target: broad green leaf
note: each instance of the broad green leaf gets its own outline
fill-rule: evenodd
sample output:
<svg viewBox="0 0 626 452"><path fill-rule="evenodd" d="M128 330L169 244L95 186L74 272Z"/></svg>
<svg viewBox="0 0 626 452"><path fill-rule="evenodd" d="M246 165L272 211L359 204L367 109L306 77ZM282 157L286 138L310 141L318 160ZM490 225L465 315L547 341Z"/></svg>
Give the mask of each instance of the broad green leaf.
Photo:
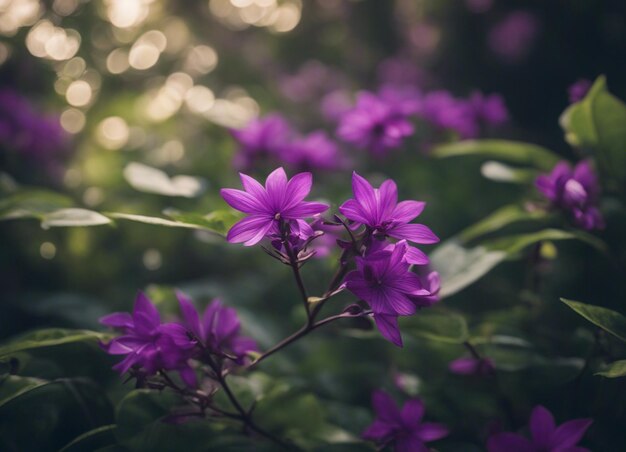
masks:
<svg viewBox="0 0 626 452"><path fill-rule="evenodd" d="M592 149L601 168L602 172L618 180L623 184L626 180L626 126L626 105L607 91L605 76L600 76L596 81L584 99L568 108L563 114L560 121L565 133L566 140L572 145L578 147Z"/></svg>
<svg viewBox="0 0 626 452"><path fill-rule="evenodd" d="M65 196L54 192L36 189L26 190L15 193L0 200L0 220L23 218L40 218L45 214L64 208L67 208L73 205L72 200Z"/></svg>
<svg viewBox="0 0 626 452"><path fill-rule="evenodd" d="M241 219L241 216L232 210L217 210L203 216L199 214L189 213L184 213L169 211L164 212L172 218L178 221L199 226L203 228L221 235L225 235L228 231L237 221Z"/></svg>
<svg viewBox="0 0 626 452"><path fill-rule="evenodd" d="M538 169L545 170L550 170L559 161L559 157L549 150L535 144L503 140L487 139L485 140L467 140L441 145L435 148L432 155L441 158L459 156L477 156L501 160L513 163L532 166Z"/></svg>
<svg viewBox="0 0 626 452"><path fill-rule="evenodd" d="M609 378L626 377L626 360L620 360L609 364L605 370L596 373L595 375L602 376Z"/></svg>
<svg viewBox="0 0 626 452"><path fill-rule="evenodd" d="M460 344L468 340L469 334L467 324L464 317L459 314L451 312L444 312L440 310L429 309L418 312L415 316L405 318L401 318L402 324L402 330L414 336L430 340L453 344Z"/></svg>
<svg viewBox="0 0 626 452"><path fill-rule="evenodd" d="M562 298L561 301L587 320L618 338L626 342L626 316L607 308L587 304Z"/></svg>
<svg viewBox="0 0 626 452"><path fill-rule="evenodd" d="M460 237L463 241L470 241L489 233L497 231L511 224L522 222L537 222L545 220L549 218L549 214L543 210L529 211L520 205L515 204L502 207L491 214L482 220L461 232Z"/></svg>
<svg viewBox="0 0 626 452"><path fill-rule="evenodd" d="M133 214L121 213L113 213L107 212L106 215L112 218L116 219L127 220L147 224L162 226L183 228L187 228L196 229L198 226L175 221L174 221L158 217L149 216Z"/></svg>
<svg viewBox="0 0 626 452"><path fill-rule="evenodd" d="M508 255L512 256L522 251L526 248L534 244L544 241L570 240L575 239L587 243L602 252L606 252L606 245L599 239L589 234L577 230L566 231L555 229L545 229L540 231L531 233L515 235L491 240L483 243L488 249L496 251L505 251Z"/></svg>
<svg viewBox="0 0 626 452"><path fill-rule="evenodd" d="M97 212L80 208L64 208L43 215L41 224L42 228L47 229L51 227L68 227L91 226L103 225L106 224L111 223L111 220L105 216Z"/></svg>
<svg viewBox="0 0 626 452"><path fill-rule="evenodd" d="M59 452L89 452L99 450L103 447L118 444L114 433L116 425L112 425L105 425L87 432L79 436L62 448Z"/></svg>
<svg viewBox="0 0 626 452"><path fill-rule="evenodd" d="M205 181L196 177L181 175L175 176L170 178L166 173L160 170L140 163L132 162L127 165L124 170L124 176L127 182L134 188L139 191L164 195L169 196L178 196L190 198L196 197L204 192L206 185Z"/></svg>
<svg viewBox="0 0 626 452"><path fill-rule="evenodd" d="M78 342L94 342L98 340L104 340L110 337L106 334L87 330L77 330L54 328L56 329L48 329L36 330L22 335L13 339L9 342L0 347L0 359L6 358L16 354L16 353L38 348L56 346L69 343Z"/></svg>
<svg viewBox="0 0 626 452"><path fill-rule="evenodd" d="M535 180L538 173L536 170L532 170L512 167L496 161L487 161L481 167L481 174L486 178L498 182L504 182L522 184L528 184Z"/></svg>
<svg viewBox="0 0 626 452"><path fill-rule="evenodd" d="M48 382L42 379L29 377L23 377L15 375L7 375L3 377L0 377L0 408L4 405L20 395Z"/></svg>

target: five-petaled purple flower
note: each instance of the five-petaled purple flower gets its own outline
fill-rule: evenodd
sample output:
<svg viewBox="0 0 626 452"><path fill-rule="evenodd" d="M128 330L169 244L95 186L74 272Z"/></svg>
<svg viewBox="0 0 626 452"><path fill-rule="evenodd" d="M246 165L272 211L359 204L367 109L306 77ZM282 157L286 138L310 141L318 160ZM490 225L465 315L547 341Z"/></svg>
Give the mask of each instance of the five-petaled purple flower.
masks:
<svg viewBox="0 0 626 452"><path fill-rule="evenodd" d="M358 224L364 225L372 236L379 239L390 237L401 239L420 244L433 244L439 241L438 237L426 226L421 224L408 224L415 218L420 215L425 206L424 202L410 200L398 202L397 186L392 179L384 181L377 190L366 180L354 171L352 181L354 198L346 201L339 208L340 212L347 218ZM428 264L428 258L423 252L414 247L407 247L407 258L409 263L419 265Z"/></svg>
<svg viewBox="0 0 626 452"><path fill-rule="evenodd" d="M545 408L539 405L534 408L531 414L529 425L531 436L530 440L519 434L506 432L493 435L489 438L487 445L488 452L589 452L589 449L576 446L594 420L590 419L575 419L566 422L557 427L553 415Z"/></svg>
<svg viewBox="0 0 626 452"><path fill-rule="evenodd" d="M265 187L250 176L240 173L241 180L245 191L234 189L221 189L220 193L226 202L235 209L249 215L235 224L229 231L227 235L227 240L232 243L243 243L247 246L251 246L257 243L269 234L276 236L281 234L280 225L284 222L294 226L309 227L303 220L327 210L329 206L323 203L303 201L309 193L312 185L312 174L307 172L297 174L288 181L285 171L280 167L272 172L266 179Z"/></svg>
<svg viewBox="0 0 626 452"><path fill-rule="evenodd" d="M264 159L271 158L278 159L283 146L287 142L292 138L293 132L289 124L281 115L274 113L266 116L262 118L254 119L244 127L240 129L232 129L231 133L239 145L238 153L235 156L234 165L238 168L249 168L255 164L259 159Z"/></svg>
<svg viewBox="0 0 626 452"><path fill-rule="evenodd" d="M375 156L383 156L387 150L397 148L402 145L404 139L413 134L415 128L405 115L394 105L370 92L360 92L357 97L357 102L354 108L344 114L341 118L337 131L337 135L346 142L351 143L360 148L370 150Z"/></svg>
<svg viewBox="0 0 626 452"><path fill-rule="evenodd" d="M132 315L124 312L113 313L99 320L102 324L122 330L124 334L112 340L107 344L103 346L108 353L114 355L127 355L124 359L113 368L124 374L132 368L142 371L146 375L152 375L161 370L175 370L179 372L184 382L193 387L196 383L195 373L187 362L194 344L189 340L186 329L181 325L174 323L161 323L159 312L146 295L140 292L137 297Z"/></svg>
<svg viewBox="0 0 626 452"><path fill-rule="evenodd" d="M430 451L426 443L446 437L449 433L447 427L438 423L422 422L425 410L423 403L420 399L411 399L406 402L400 411L393 399L385 392L378 390L372 394L372 404L377 416L376 420L364 431L363 437L368 440L372 440L381 445L392 444L397 452L426 452Z"/></svg>
<svg viewBox="0 0 626 452"><path fill-rule="evenodd" d="M357 269L347 274L345 281L345 287L364 301L368 303L372 310L377 327L385 338L398 346L402 346L402 340L398 326L397 317L411 315L415 313L419 307L428 306L433 303L428 299L434 294L426 289L421 279L414 273L409 270L410 265L406 259L407 248L406 241L402 240L393 246L393 250L387 249L378 250L368 254L364 257L356 257Z"/></svg>
<svg viewBox="0 0 626 452"><path fill-rule="evenodd" d="M597 206L599 199L599 184L589 161L580 161L572 171L568 162L560 161L549 174L540 175L536 180L535 184L539 191L556 207L571 214L576 225L587 230L604 228L604 220Z"/></svg>
<svg viewBox="0 0 626 452"><path fill-rule="evenodd" d="M195 340L199 341L203 347L209 349L212 353L234 358L237 363L241 364L247 353L258 350L256 343L253 339L240 335L241 325L235 308L224 307L219 299L213 300L206 308L201 319L195 308L192 301L181 292L177 292L177 296L185 322L184 326L191 332Z"/></svg>

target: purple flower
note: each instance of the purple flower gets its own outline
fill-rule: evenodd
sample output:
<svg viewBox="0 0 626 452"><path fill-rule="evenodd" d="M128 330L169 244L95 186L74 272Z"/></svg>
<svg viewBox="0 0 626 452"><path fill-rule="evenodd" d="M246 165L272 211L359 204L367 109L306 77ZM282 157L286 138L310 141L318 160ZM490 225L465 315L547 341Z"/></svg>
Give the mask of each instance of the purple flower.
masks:
<svg viewBox="0 0 626 452"><path fill-rule="evenodd" d="M338 136L346 142L351 143L360 148L370 150L374 155L383 156L387 150L397 148L403 144L405 138L413 134L415 128L408 120L406 115L399 112L395 106L369 92L362 92L358 94L356 106L341 117L337 132Z"/></svg>
<svg viewBox="0 0 626 452"><path fill-rule="evenodd" d="M562 161L557 164L550 174L540 175L536 180L535 184L539 191L557 208L569 213L577 226L587 230L604 228L604 220L597 207L599 200L599 185L595 174L589 162L585 160L578 163L572 171L568 162Z"/></svg>
<svg viewBox="0 0 626 452"><path fill-rule="evenodd" d="M409 57L404 55L397 55L385 59L378 65L377 72L377 78L381 84L395 86L411 86L409 87L421 86L425 81L426 75L416 62Z"/></svg>
<svg viewBox="0 0 626 452"><path fill-rule="evenodd" d="M475 109L471 104L465 101L457 99L446 91L433 91L424 96L420 110L418 114L423 120L429 123L438 129L447 130L452 130L458 133L461 138L473 138L478 136L479 126Z"/></svg>
<svg viewBox="0 0 626 452"><path fill-rule="evenodd" d="M589 90L592 86L592 81L585 79L580 79L576 81L576 82L569 86L568 91L569 99L570 103L574 103L579 101L583 99L587 94Z"/></svg>
<svg viewBox="0 0 626 452"><path fill-rule="evenodd" d="M381 445L392 443L396 452L426 452L430 450L425 444L445 437L449 434L447 427L441 424L435 423L422 422L425 410L423 403L420 399L409 399L400 410L396 405L393 399L385 392L378 390L372 394L372 404L377 416L374 422L363 433L364 438L375 442Z"/></svg>
<svg viewBox="0 0 626 452"><path fill-rule="evenodd" d="M363 257L355 257L357 269L350 272L345 279L345 287L361 299L369 304L374 315L374 319L379 330L385 338L398 346L402 346L402 339L398 328L397 317L411 315L415 313L418 307L424 306L424 298L434 295L425 288L421 279L414 273L409 270L410 265L406 259L407 248L406 241L400 241L391 250L385 249L373 252Z"/></svg>
<svg viewBox="0 0 626 452"><path fill-rule="evenodd" d="M183 315L184 325L204 347L216 354L224 356L233 356L238 364L242 364L247 352L258 350L256 343L253 339L240 335L241 325L235 308L224 307L219 299L213 300L206 308L201 319L195 308L192 301L181 292L177 292L177 296Z"/></svg>
<svg viewBox="0 0 626 452"><path fill-rule="evenodd" d="M419 112L421 108L422 98L422 92L414 86L386 84L381 87L378 92L379 98L388 104L400 115L410 116Z"/></svg>
<svg viewBox="0 0 626 452"><path fill-rule="evenodd" d="M346 161L343 155L341 155L338 145L327 136L326 132L322 131L315 131L306 136L294 140L284 145L281 151L282 160L293 167L304 170L320 169L323 170L331 170L340 168L346 166Z"/></svg>
<svg viewBox="0 0 626 452"><path fill-rule="evenodd" d="M323 96L320 102L320 110L323 117L327 120L333 122L339 121L343 115L353 108L351 96L346 90L335 90Z"/></svg>
<svg viewBox="0 0 626 452"><path fill-rule="evenodd" d="M526 11L519 10L511 12L492 28L488 35L488 45L492 52L506 62L511 63L517 63L526 58L530 51L539 31L540 25L536 16Z"/></svg>
<svg viewBox="0 0 626 452"><path fill-rule="evenodd" d="M303 200L311 191L312 181L312 173L298 173L289 181L282 167L275 170L268 176L264 188L258 181L240 172L241 180L245 191L234 189L223 188L220 192L226 202L235 209L249 215L234 225L227 234L227 240L232 243L239 243L244 242L244 246L251 246L257 243L270 233L275 235L280 234L280 226L284 221L292 227L298 224L298 220L311 217L327 210L329 206L318 202L308 202Z"/></svg>
<svg viewBox="0 0 626 452"><path fill-rule="evenodd" d="M319 61L311 60L306 62L299 68L295 74L280 76L278 87L283 95L290 100L296 102L306 102L311 101L345 84L344 76L336 70L325 65Z"/></svg>
<svg viewBox="0 0 626 452"><path fill-rule="evenodd" d="M383 182L379 189L374 189L368 181L354 171L352 179L354 198L346 201L339 208L340 212L347 218L358 224L364 225L372 236L378 238L392 237L398 239L403 239L420 244L431 244L436 243L440 240L427 226L420 224L408 224L415 218L420 215L425 206L424 202L410 200L398 203L397 187L394 181L390 179ZM417 248L409 247L407 259L412 264L421 265L429 263L427 256Z"/></svg>
<svg viewBox="0 0 626 452"><path fill-rule="evenodd" d="M238 153L236 154L234 163L237 168L248 168L252 166L261 159L272 158L278 159L283 145L290 140L293 134L290 126L284 118L278 114L270 114L264 117L252 120L246 127L236 130L231 130L231 133L239 145Z"/></svg>
<svg viewBox="0 0 626 452"><path fill-rule="evenodd" d="M485 95L477 91L472 93L468 101L469 105L478 121L485 124L496 125L502 124L508 121L508 113L503 97L497 94Z"/></svg>
<svg viewBox="0 0 626 452"><path fill-rule="evenodd" d="M146 296L140 292L137 296L132 314L120 312L108 315L100 319L100 323L122 330L124 334L112 340L107 344L103 346L108 353L114 355L127 355L124 359L113 368L123 374L132 368L140 369L147 375L153 375L159 370L175 370L179 372L183 380L190 386L194 386L196 382L194 371L187 363L194 344L190 341L185 328L181 325L173 323L161 324L159 312Z"/></svg>
<svg viewBox="0 0 626 452"><path fill-rule="evenodd" d="M534 408L531 414L529 425L531 436L530 440L521 435L514 433L498 433L490 437L487 444L488 452L589 452L587 448L577 447L577 443L581 440L585 433L592 423L592 419L577 419L568 421L557 427L552 414L545 408L539 405Z"/></svg>
<svg viewBox="0 0 626 452"><path fill-rule="evenodd" d="M495 369L493 360L486 358L479 359L472 357L461 357L449 363L448 367L451 372L460 375L471 375L484 376L491 375Z"/></svg>

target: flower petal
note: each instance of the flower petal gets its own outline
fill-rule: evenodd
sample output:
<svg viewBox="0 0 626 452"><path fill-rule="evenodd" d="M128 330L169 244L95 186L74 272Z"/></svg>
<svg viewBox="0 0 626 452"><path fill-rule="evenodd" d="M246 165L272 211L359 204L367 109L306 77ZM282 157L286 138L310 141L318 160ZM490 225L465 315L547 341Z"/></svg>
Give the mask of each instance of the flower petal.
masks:
<svg viewBox="0 0 626 452"><path fill-rule="evenodd" d="M397 205L398 195L397 185L393 180L389 179L383 182L378 190L378 217L379 215L378 221L381 222L390 218Z"/></svg>
<svg viewBox="0 0 626 452"><path fill-rule="evenodd" d="M487 443L487 448L488 452L536 452L534 445L527 439L520 435L506 432L497 434L490 437Z"/></svg>
<svg viewBox="0 0 626 452"><path fill-rule="evenodd" d="M275 210L279 210L283 205L286 196L288 179L283 167L279 167L273 171L268 175L265 183L265 187L270 204Z"/></svg>
<svg viewBox="0 0 626 452"><path fill-rule="evenodd" d="M241 220L231 227L227 235L228 242L233 243L239 243L244 242L244 246L251 246L261 241L271 227L274 220L266 216L254 215Z"/></svg>
<svg viewBox="0 0 626 452"><path fill-rule="evenodd" d="M315 215L326 211L330 207L326 204L317 202L309 202L303 201L291 208L282 212L282 216L287 219L298 219L310 217Z"/></svg>
<svg viewBox="0 0 626 452"><path fill-rule="evenodd" d="M532 410L529 423L529 428L534 442L543 446L547 446L549 440L556 427L553 415L545 407L538 405Z"/></svg>
<svg viewBox="0 0 626 452"><path fill-rule="evenodd" d="M389 394L381 390L377 390L372 393L372 405L376 414L378 419L393 425L399 425L402 419L400 412L395 402Z"/></svg>
<svg viewBox="0 0 626 452"><path fill-rule="evenodd" d="M244 190L254 197L259 203L264 205L268 210L270 206L265 188L257 181L253 178L245 174L239 173L240 177Z"/></svg>
<svg viewBox="0 0 626 452"><path fill-rule="evenodd" d="M160 316L157 309L143 292L139 292L136 298L133 312L134 328L141 334L146 333L160 325Z"/></svg>
<svg viewBox="0 0 626 452"><path fill-rule="evenodd" d="M381 442L387 438L393 432L393 427L388 424L380 420L376 420L361 434L364 439L373 441L377 442Z"/></svg>
<svg viewBox="0 0 626 452"><path fill-rule="evenodd" d="M560 425L551 436L549 444L551 448L562 450L575 446L582 438L587 430L594 421L591 419L574 419Z"/></svg>
<svg viewBox="0 0 626 452"><path fill-rule="evenodd" d="M408 223L421 214L425 207L425 203L420 201L406 200L408 201L403 201L397 204L391 215L392 218L398 223Z"/></svg>
<svg viewBox="0 0 626 452"><path fill-rule="evenodd" d="M252 195L246 192L240 190L224 188L219 191L223 199L233 208L242 212L256 214L263 212L267 210L265 205L260 202Z"/></svg>
<svg viewBox="0 0 626 452"><path fill-rule="evenodd" d="M362 224L368 224L372 223L365 212L363 210L361 206L357 201L353 199L349 199L342 204L339 208L339 210L344 216L350 220L355 221Z"/></svg>
<svg viewBox="0 0 626 452"><path fill-rule="evenodd" d="M417 427L420 423L423 417L425 409L423 403L420 399L414 398L407 401L404 405L401 412L404 423L412 428Z"/></svg>
<svg viewBox="0 0 626 452"><path fill-rule="evenodd" d="M396 440L394 443L394 450L397 452L427 452L430 450L417 435L404 435L396 438Z"/></svg>
<svg viewBox="0 0 626 452"><path fill-rule="evenodd" d="M290 179L286 186L286 203L283 208L286 210L300 203L310 193L312 186L312 174L309 172L303 172L295 175Z"/></svg>
<svg viewBox="0 0 626 452"><path fill-rule="evenodd" d="M366 179L354 172L353 171L352 183L354 198L362 207L363 212L369 220L377 220L377 202L374 190L370 183ZM371 226L375 226L375 224L370 224Z"/></svg>
<svg viewBox="0 0 626 452"><path fill-rule="evenodd" d="M445 437L449 435L449 429L445 425L436 423L422 423L418 428L416 432L421 439L425 442L434 441Z"/></svg>
<svg viewBox="0 0 626 452"><path fill-rule="evenodd" d="M391 342L398 347L402 347L403 343L401 335L398 324L397 316L381 314L374 314L374 320L376 325L378 329L384 338Z"/></svg>
<svg viewBox="0 0 626 452"><path fill-rule="evenodd" d="M201 341L205 341L205 335L203 329L201 325L198 313L193 303L190 298L180 291L176 291L176 294L186 325Z"/></svg>
<svg viewBox="0 0 626 452"><path fill-rule="evenodd" d="M439 238L433 233L431 229L424 225L420 224L403 224L392 227L394 228L388 230L388 235L400 239L406 239L406 240L421 244L433 244L439 242Z"/></svg>
<svg viewBox="0 0 626 452"><path fill-rule="evenodd" d="M405 260L410 264L415 265L425 265L430 262L428 256L423 252L416 247L408 246L406 252L405 256Z"/></svg>
<svg viewBox="0 0 626 452"><path fill-rule="evenodd" d="M133 326L133 320L131 314L126 312L117 312L105 316L99 319L99 323L110 327L119 328L128 328Z"/></svg>

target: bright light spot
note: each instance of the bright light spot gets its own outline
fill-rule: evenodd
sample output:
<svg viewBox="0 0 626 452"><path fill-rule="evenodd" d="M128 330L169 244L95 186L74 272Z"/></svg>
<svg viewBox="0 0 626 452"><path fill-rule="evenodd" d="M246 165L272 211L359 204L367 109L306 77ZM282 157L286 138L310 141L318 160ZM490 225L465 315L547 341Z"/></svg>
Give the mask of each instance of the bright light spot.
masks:
<svg viewBox="0 0 626 452"><path fill-rule="evenodd" d="M26 44L28 49L35 57L46 58L60 61L69 59L75 55L79 48L81 39L80 35L76 30L66 29L55 27L49 20L42 20L32 27L26 38Z"/></svg>
<svg viewBox="0 0 626 452"><path fill-rule="evenodd" d="M193 86L193 79L188 74L181 72L177 72L172 74L167 78L166 85L167 87L176 91L181 98L185 96L187 91Z"/></svg>
<svg viewBox="0 0 626 452"><path fill-rule="evenodd" d="M219 18L224 19L230 16L235 11L235 7L227 0L210 0L209 5L210 10L212 14Z"/></svg>
<svg viewBox="0 0 626 452"><path fill-rule="evenodd" d="M83 194L83 201L87 206L91 207L95 207L103 202L105 197L104 192L101 188L95 187L88 187Z"/></svg>
<svg viewBox="0 0 626 452"><path fill-rule="evenodd" d="M164 33L160 31L156 30L150 30L142 35L136 42L141 43L150 44L157 48L159 52L163 52L167 45L167 39Z"/></svg>
<svg viewBox="0 0 626 452"><path fill-rule="evenodd" d="M285 3L276 10L277 14L276 19L272 27L273 30L277 32L287 32L293 30L298 24L301 18L301 4L297 3Z"/></svg>
<svg viewBox="0 0 626 452"><path fill-rule="evenodd" d="M85 116L83 112L77 109L73 108L69 108L62 113L60 117L60 121L61 125L66 131L70 133L75 134L79 132L84 128L86 120Z"/></svg>
<svg viewBox="0 0 626 452"><path fill-rule="evenodd" d="M169 19L161 28L167 39L167 46L165 50L167 53L174 54L181 52L189 42L190 35L189 30L184 21L175 17Z"/></svg>
<svg viewBox="0 0 626 452"><path fill-rule="evenodd" d="M113 74L119 74L125 72L129 67L129 60L128 53L125 49L117 48L112 51L107 57L106 62L106 66L108 71Z"/></svg>
<svg viewBox="0 0 626 452"><path fill-rule="evenodd" d="M129 62L130 66L138 70L145 70L155 65L159 59L160 53L158 48L153 43L140 43L138 42L133 45L129 54Z"/></svg>
<svg viewBox="0 0 626 452"><path fill-rule="evenodd" d="M151 271L158 270L162 265L162 258L161 254L158 250L154 249L149 249L144 252L143 259L143 263L146 268Z"/></svg>
<svg viewBox="0 0 626 452"><path fill-rule="evenodd" d="M53 243L49 242L43 242L40 247L40 253L41 257L45 259L50 260L54 258L56 254L56 247Z"/></svg>
<svg viewBox="0 0 626 452"><path fill-rule="evenodd" d="M67 89L66 94L66 99L69 104L73 106L78 107L86 106L90 101L92 97L92 90L90 85L86 82L82 80L78 80L71 83Z"/></svg>
<svg viewBox="0 0 626 452"><path fill-rule="evenodd" d="M105 4L107 8L107 17L114 26L121 28L127 28L139 25L147 18L149 11L149 4L153 2L149 0L105 0Z"/></svg>
<svg viewBox="0 0 626 452"><path fill-rule="evenodd" d="M68 61L63 67L62 73L65 76L75 79L79 78L84 72L86 68L86 63L84 59L80 57L75 57Z"/></svg>
<svg viewBox="0 0 626 452"><path fill-rule="evenodd" d="M249 121L255 117L255 113L248 108L226 99L216 99L212 108L205 113L204 112L204 117L213 122L224 127L240 128L246 125Z"/></svg>
<svg viewBox="0 0 626 452"><path fill-rule="evenodd" d="M76 10L78 6L78 0L54 0L53 6L52 6L55 13L61 16L68 16Z"/></svg>
<svg viewBox="0 0 626 452"><path fill-rule="evenodd" d="M197 85L188 90L185 97L185 102L190 111L197 113L205 113L212 107L215 100L213 92L208 87Z"/></svg>
<svg viewBox="0 0 626 452"><path fill-rule="evenodd" d="M172 140L165 143L160 147L155 149L147 156L150 163L157 166L162 166L174 163L181 160L185 154L185 149L183 144L177 140Z"/></svg>
<svg viewBox="0 0 626 452"><path fill-rule="evenodd" d="M81 184L83 179L81 171L77 168L71 168L66 171L64 175L63 182L67 188L77 188Z"/></svg>
<svg viewBox="0 0 626 452"><path fill-rule="evenodd" d="M218 62L218 56L214 49L208 46L200 45L193 48L188 55L187 60L187 66L197 72L204 74L208 73L216 67Z"/></svg>
<svg viewBox="0 0 626 452"><path fill-rule="evenodd" d="M179 91L168 84L165 84L154 96L154 93L148 93L146 97L145 112L148 118L156 122L160 122L169 118L179 110L182 104L183 96Z"/></svg>
<svg viewBox="0 0 626 452"><path fill-rule="evenodd" d="M42 10L39 0L0 0L0 34L8 36L13 36L19 28L34 24L41 14Z"/></svg>
<svg viewBox="0 0 626 452"><path fill-rule="evenodd" d="M0 44L0 65L2 65L9 57L11 53L10 49L7 44L1 43Z"/></svg>
<svg viewBox="0 0 626 452"><path fill-rule="evenodd" d="M120 148L126 144L129 138L129 128L125 120L116 116L115 116L104 119L98 126L96 132L98 141L106 148L111 150L115 150Z"/></svg>

